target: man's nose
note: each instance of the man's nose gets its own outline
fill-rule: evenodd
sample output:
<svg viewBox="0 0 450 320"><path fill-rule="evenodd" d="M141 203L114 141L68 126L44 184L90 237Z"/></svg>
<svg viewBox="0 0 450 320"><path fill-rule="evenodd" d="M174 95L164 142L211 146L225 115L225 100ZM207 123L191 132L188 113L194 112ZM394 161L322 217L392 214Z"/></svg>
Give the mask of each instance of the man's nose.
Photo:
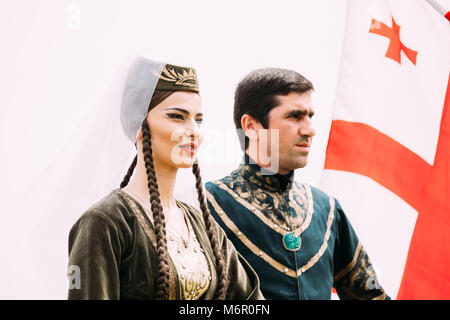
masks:
<svg viewBox="0 0 450 320"><path fill-rule="evenodd" d="M307 136L313 138L311 137L315 136L316 132L312 123L311 119L307 118L304 123L300 126L299 130L299 134L302 136Z"/></svg>

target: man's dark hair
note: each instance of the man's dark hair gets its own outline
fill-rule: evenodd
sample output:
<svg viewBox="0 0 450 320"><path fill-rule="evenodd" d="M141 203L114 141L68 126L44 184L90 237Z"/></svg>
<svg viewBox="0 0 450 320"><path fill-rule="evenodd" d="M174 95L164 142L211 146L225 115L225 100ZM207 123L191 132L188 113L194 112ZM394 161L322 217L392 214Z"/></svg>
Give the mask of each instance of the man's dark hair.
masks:
<svg viewBox="0 0 450 320"><path fill-rule="evenodd" d="M268 129L268 115L271 110L279 104L277 95L286 95L292 92L302 93L314 90L313 84L307 79L299 73L292 70L276 68L262 68L254 71L247 75L238 85L235 93L234 112L234 120L243 152L248 148L248 139L242 131L241 119L244 114L248 114L259 122L264 128Z"/></svg>

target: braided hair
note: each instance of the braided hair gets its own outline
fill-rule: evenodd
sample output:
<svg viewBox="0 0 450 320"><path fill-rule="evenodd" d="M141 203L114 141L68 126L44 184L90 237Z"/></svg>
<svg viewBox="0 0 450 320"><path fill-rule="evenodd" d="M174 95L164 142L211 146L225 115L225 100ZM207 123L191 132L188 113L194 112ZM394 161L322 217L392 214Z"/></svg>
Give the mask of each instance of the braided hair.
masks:
<svg viewBox="0 0 450 320"><path fill-rule="evenodd" d="M158 265L156 281L156 293L155 298L159 300L169 300L169 266L168 259L169 255L167 243L164 212L161 204L160 197L153 161L153 154L150 129L146 119L143 120L142 127L142 134L143 154L147 176L151 207L154 222L158 260ZM214 295L213 299L224 300L226 295L228 281L226 269L226 262L221 249L217 236L217 232L206 202L203 190L199 167L197 163L194 163L192 170L196 180L196 188L198 193L198 197L209 240L214 253L218 277L218 287ZM169 91L155 90L149 105L149 111L165 99L171 95L174 91ZM119 187L124 188L129 182L137 163L137 154Z"/></svg>
<svg viewBox="0 0 450 320"><path fill-rule="evenodd" d="M219 242L217 236L214 223L205 200L200 172L200 167L199 169L198 163L194 163L192 170L195 176L196 180L196 187L198 194L198 198L199 202L206 228L207 234L211 244L215 258L216 262L217 270L219 277L218 289L215 293L214 299L223 300L225 299L227 287L227 280L226 263L221 250Z"/></svg>
<svg viewBox="0 0 450 320"><path fill-rule="evenodd" d="M128 170L120 185L120 188L123 188L128 185L130 179L135 168L137 164L137 155L136 155L133 160L131 165Z"/></svg>

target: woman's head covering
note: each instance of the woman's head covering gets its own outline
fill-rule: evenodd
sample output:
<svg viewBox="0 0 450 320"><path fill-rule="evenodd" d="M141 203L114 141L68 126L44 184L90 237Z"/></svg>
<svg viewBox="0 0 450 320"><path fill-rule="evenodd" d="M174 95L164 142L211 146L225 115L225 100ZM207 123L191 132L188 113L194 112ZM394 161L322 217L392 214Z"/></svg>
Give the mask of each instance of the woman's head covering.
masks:
<svg viewBox="0 0 450 320"><path fill-rule="evenodd" d="M175 91L189 91L198 93L199 89L196 71L192 68L160 63L139 56L131 65L124 85L123 97L122 97L120 118L123 129L126 135L131 141L135 142L137 135L146 116L148 111L149 103L152 97L154 90Z"/></svg>
<svg viewBox="0 0 450 320"><path fill-rule="evenodd" d="M28 238L22 240L31 244L34 265L32 269L39 279L42 292L48 292L48 297L64 299L67 295L67 278L63 270L67 269L68 253L67 242L59 239L67 239L70 228L87 209L119 186L133 158L136 154L135 139L147 114L150 101L155 89L162 90L178 90L198 92L198 84L195 70L158 62L142 57L133 56L118 64L110 83L104 85L104 92L85 99L92 102L91 110L78 125L63 147L52 160L50 166L39 176L31 180L28 186L16 196L21 205L20 210L32 212L36 223ZM62 117L59 121L71 121ZM32 241L38 237L41 241Z"/></svg>

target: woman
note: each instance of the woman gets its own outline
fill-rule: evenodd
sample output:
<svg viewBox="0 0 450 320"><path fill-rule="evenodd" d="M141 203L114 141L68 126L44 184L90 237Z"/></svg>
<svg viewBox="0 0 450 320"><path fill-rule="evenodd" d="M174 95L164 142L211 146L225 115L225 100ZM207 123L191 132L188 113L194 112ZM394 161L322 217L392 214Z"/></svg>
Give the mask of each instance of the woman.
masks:
<svg viewBox="0 0 450 320"><path fill-rule="evenodd" d="M69 237L69 266L75 266L79 272L79 283L69 289L69 299L263 299L256 273L238 253L210 215L203 193L199 167L195 162L197 151L202 139L199 127L202 120L201 105L196 75L193 69L170 65L155 66L153 61L140 58L131 67L126 81L121 112L121 122L127 136L135 142L137 154L120 186L85 212L72 228ZM173 193L178 168L191 167L195 177L201 214L192 206L174 199Z"/></svg>

